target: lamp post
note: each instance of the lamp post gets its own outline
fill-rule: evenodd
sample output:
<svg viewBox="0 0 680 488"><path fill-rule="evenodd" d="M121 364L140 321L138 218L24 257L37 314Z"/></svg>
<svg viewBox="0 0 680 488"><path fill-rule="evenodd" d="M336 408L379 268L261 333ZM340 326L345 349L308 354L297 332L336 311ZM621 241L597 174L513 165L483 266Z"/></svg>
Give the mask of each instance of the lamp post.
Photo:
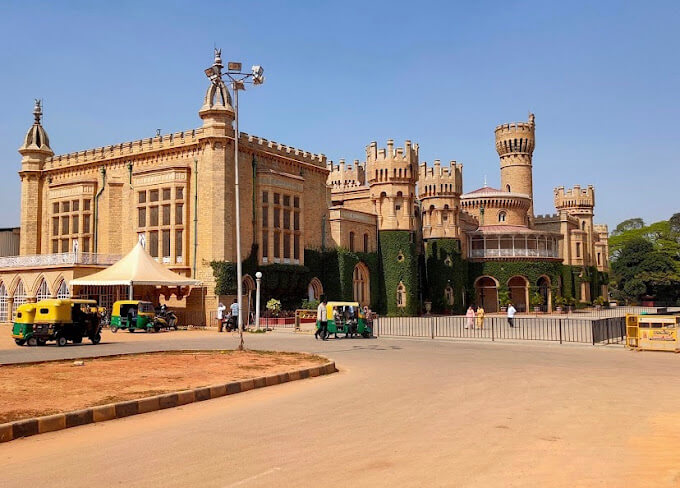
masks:
<svg viewBox="0 0 680 488"><path fill-rule="evenodd" d="M223 73L221 63L216 63L205 71L206 76L215 84L224 84L222 76L226 76L230 81L234 99L235 126L234 131L234 155L235 177L234 181L235 191L235 210L237 279L238 325L240 339L239 350L244 350L243 330L242 283L242 269L240 223L239 164L239 153L238 90L245 90L245 83L251 83L258 86L264 82L263 70L262 66L252 66L250 73L242 72L242 62L228 62L227 70ZM216 48L216 54L220 53Z"/></svg>
<svg viewBox="0 0 680 488"><path fill-rule="evenodd" d="M256 279L256 306L255 317L256 329L259 330L260 328L260 289L262 274L260 271L257 271L255 275Z"/></svg>

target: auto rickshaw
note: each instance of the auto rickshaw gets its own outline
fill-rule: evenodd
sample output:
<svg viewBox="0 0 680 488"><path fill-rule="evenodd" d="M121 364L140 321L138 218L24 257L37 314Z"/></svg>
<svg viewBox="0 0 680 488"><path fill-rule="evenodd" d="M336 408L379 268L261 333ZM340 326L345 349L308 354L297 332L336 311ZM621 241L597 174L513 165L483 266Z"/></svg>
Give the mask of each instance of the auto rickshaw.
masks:
<svg viewBox="0 0 680 488"><path fill-rule="evenodd" d="M110 328L111 332L116 333L118 329L126 329L131 333L138 329L148 331L153 330L157 332L160 330L160 325L155 322L155 312L153 304L151 302L136 300L123 300L114 302L111 315Z"/></svg>
<svg viewBox="0 0 680 488"><path fill-rule="evenodd" d="M370 337L372 332L366 322L366 318L360 305L358 302L327 302L327 332L326 337L331 334L344 333L346 338L353 337L358 334L365 338ZM317 327L321 326L317 322Z"/></svg>
<svg viewBox="0 0 680 488"><path fill-rule="evenodd" d="M35 316L36 303L25 303L18 307L13 326L12 335L17 345L22 346L27 343L30 346L34 346L38 344L37 340L33 335L33 327Z"/></svg>
<svg viewBox="0 0 680 488"><path fill-rule="evenodd" d="M33 335L38 343L50 341L56 341L57 345L61 347L66 345L68 341L79 344L85 336L94 344L98 344L101 339L101 329L98 314L90 312L92 308L97 306L96 300L74 299L45 299L35 304L35 316L33 330Z"/></svg>

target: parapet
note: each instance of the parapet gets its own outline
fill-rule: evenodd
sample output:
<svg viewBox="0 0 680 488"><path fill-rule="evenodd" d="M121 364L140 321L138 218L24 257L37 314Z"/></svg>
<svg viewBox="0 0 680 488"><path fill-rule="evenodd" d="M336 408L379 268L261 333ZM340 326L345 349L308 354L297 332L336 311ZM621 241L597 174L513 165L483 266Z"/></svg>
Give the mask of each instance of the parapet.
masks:
<svg viewBox="0 0 680 488"><path fill-rule="evenodd" d="M411 144L411 140L406 140L403 148L401 147L394 148L394 141L391 139L387 141L387 147L379 149L375 141L371 142L366 148L366 159L367 163L388 163L392 162L405 163L411 163L418 164L418 152L419 148L418 144Z"/></svg>
<svg viewBox="0 0 680 488"><path fill-rule="evenodd" d="M608 235L608 225L604 224L594 224L593 226L593 230L595 233Z"/></svg>
<svg viewBox="0 0 680 488"><path fill-rule="evenodd" d="M246 145L252 148L265 150L282 156L304 161L314 165L326 167L327 159L325 155L321 153L317 154L282 144L242 132L240 134L239 143Z"/></svg>
<svg viewBox="0 0 680 488"><path fill-rule="evenodd" d="M432 167L429 167L425 161L419 165L419 182L418 186L420 198L442 195L462 194L462 175L463 165L454 161L450 161L447 166L442 166L440 160L435 160Z"/></svg>
<svg viewBox="0 0 680 488"><path fill-rule="evenodd" d="M575 185L573 188L567 189L561 186L554 189L554 201L555 207L559 209L578 208L593 208L595 205L595 193L593 185L588 185L587 188L583 188L579 185Z"/></svg>
<svg viewBox="0 0 680 488"><path fill-rule="evenodd" d="M337 165L331 161L326 165L329 172L327 180L327 185L335 189L354 188L364 186L366 182L365 165L360 164L359 160L354 160L353 164L346 165L345 160L341 159Z"/></svg>
<svg viewBox="0 0 680 488"><path fill-rule="evenodd" d="M501 156L512 153L519 153L532 154L535 146L535 122L534 115L530 113L528 122L518 122L503 124L496 127L495 132L496 152Z"/></svg>
<svg viewBox="0 0 680 488"><path fill-rule="evenodd" d="M73 165L131 156L164 149L195 145L204 129L192 129L153 137L75 152L51 157L46 160L45 169L53 169Z"/></svg>

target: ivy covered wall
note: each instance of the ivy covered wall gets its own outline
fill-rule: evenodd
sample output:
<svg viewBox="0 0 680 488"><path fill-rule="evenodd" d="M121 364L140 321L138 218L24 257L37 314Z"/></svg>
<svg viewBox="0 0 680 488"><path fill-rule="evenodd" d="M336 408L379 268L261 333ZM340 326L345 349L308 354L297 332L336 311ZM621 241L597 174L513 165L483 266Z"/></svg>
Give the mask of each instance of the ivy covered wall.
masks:
<svg viewBox="0 0 680 488"><path fill-rule="evenodd" d="M380 260L383 274L385 308L388 315L397 315L410 316L417 315L420 311L418 280L418 254L412 233L408 231L379 231L379 238ZM406 289L406 307L397 307L397 290L400 283L403 283Z"/></svg>
<svg viewBox="0 0 680 488"><path fill-rule="evenodd" d="M453 239L433 239L426 242L425 257L425 271L426 269L424 300L432 302L432 312L437 313L465 313L465 303L463 297L469 291L467 287L468 277L468 262L462 259L459 240ZM453 289L453 307L446 299L445 292L448 285Z"/></svg>
<svg viewBox="0 0 680 488"><path fill-rule="evenodd" d="M530 294L538 290L537 284L538 280L543 274L550 278L552 294L553 298L558 294L559 284L563 266L560 262L537 261L490 261L486 262L471 262L468 264L469 270L469 277L468 286L474 291L474 282L478 277L486 275L496 278L499 282L499 291L508 291L507 283L511 277L518 275L526 277L529 281L530 288L529 290Z"/></svg>

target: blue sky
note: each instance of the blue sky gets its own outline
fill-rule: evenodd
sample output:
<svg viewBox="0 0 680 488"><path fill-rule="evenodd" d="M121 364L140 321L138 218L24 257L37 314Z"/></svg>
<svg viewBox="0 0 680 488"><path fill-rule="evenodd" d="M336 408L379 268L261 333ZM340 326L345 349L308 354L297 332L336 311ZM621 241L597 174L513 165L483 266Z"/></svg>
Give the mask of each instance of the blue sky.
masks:
<svg viewBox="0 0 680 488"><path fill-rule="evenodd" d="M265 67L266 83L241 95L241 130L313 152L323 152L331 159L363 159L365 145L376 139L381 147L389 137L401 145L406 138L420 144L422 161L454 159L464 164L464 190L469 191L482 186L486 174L490 187L499 185L499 165L492 133L498 123L526 120L529 109L536 114L536 149L534 155L534 192L536 213L553 212L552 187L593 184L596 188L596 221L612 226L629 217L642 217L648 222L665 219L680 209L677 193L679 176L678 135L680 72L680 2L538 2L508 0L500 2L316 2L171 2L0 2L0 101L0 226L19 225L19 155L16 151L32 121L33 98L44 98L44 125L57 154L153 136L158 127L165 133L201 126L197 115L207 83L202 70L212 63L212 46L222 47L224 59L242 60L244 65L259 64Z"/></svg>

